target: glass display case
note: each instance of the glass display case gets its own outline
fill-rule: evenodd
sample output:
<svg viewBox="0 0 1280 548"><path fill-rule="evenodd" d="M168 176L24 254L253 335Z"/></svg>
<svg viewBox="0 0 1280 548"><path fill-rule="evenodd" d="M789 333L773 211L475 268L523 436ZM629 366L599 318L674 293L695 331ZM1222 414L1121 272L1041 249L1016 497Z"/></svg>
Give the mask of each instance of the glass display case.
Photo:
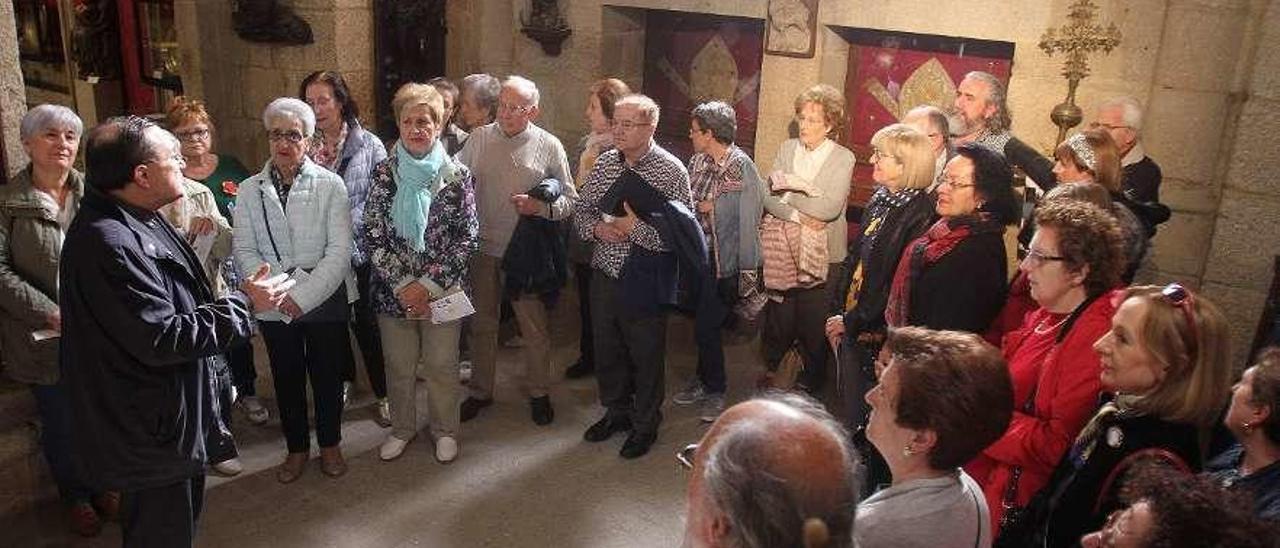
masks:
<svg viewBox="0 0 1280 548"><path fill-rule="evenodd" d="M136 7L139 61L142 80L153 86L176 93L181 93L182 87L179 71L181 64L174 18L174 0L136 0Z"/></svg>

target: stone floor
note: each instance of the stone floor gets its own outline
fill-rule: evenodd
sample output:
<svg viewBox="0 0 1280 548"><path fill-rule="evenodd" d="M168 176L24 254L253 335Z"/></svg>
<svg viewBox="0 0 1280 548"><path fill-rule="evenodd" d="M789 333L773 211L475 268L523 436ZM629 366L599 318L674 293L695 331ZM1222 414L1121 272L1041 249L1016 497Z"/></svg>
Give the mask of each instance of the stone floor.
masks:
<svg viewBox="0 0 1280 548"><path fill-rule="evenodd" d="M649 454L632 462L616 456L623 436L598 444L584 443L580 434L601 415L594 378L559 383L551 392L557 415L554 424L540 428L530 421L525 396L519 393L517 350L501 351L497 403L462 428L460 458L449 466L435 463L429 438L421 434L398 460L386 464L378 459L377 448L387 433L372 421L372 396L364 391L344 417L342 446L351 468L343 478L331 479L320 473L318 460L312 460L303 478L291 485L278 484L272 471L286 453L277 420L262 427L251 426L237 413L234 426L246 471L236 478L209 478L197 544L203 547L485 547L655 547L680 545L686 474L673 459L676 449L697 440L705 429L694 409L671 405L670 398L694 373L692 322L673 317L668 330L667 405L659 439ZM0 546L119 546L119 527L110 524L97 539L79 539L65 532L60 505L51 501L32 512L0 520ZM759 367L758 341L727 346L731 401L744 397ZM576 359L576 303L566 302L557 308L554 362L560 370ZM270 379L259 378L260 391Z"/></svg>

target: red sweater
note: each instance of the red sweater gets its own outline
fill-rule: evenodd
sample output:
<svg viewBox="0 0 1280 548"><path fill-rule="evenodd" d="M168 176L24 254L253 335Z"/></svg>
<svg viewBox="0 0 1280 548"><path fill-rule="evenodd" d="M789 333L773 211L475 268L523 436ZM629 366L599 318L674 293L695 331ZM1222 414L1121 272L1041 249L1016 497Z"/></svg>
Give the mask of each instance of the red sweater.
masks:
<svg viewBox="0 0 1280 548"><path fill-rule="evenodd" d="M1112 303L1112 294L1107 293L1094 300L1076 320L1061 344L1054 344L1066 314L1052 314L1041 308L1027 315L1021 327L1008 333L1004 338L1002 348L1013 381L1015 410L1008 430L965 468L982 486L989 506L993 527L997 527L1003 513L1002 501L1014 467L1022 467L1015 500L1018 507L1027 504L1034 494L1046 484L1053 470L1097 407L1101 391L1099 359L1091 345L1109 330L1115 307ZM1026 402L1034 394L1030 413L1026 413Z"/></svg>

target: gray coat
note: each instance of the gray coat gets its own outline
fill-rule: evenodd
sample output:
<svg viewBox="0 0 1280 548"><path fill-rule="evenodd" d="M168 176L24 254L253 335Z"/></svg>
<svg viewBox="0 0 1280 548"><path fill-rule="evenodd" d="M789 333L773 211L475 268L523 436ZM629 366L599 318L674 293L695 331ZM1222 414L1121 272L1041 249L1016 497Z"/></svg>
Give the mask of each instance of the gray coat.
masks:
<svg viewBox="0 0 1280 548"><path fill-rule="evenodd" d="M811 197L793 192L770 194L765 189L764 209L779 219L790 220L795 211L828 223L826 227L828 239L828 263L840 263L847 255L847 226L845 215L855 161L853 153L846 148L837 144L821 167L818 175L812 183L824 193L820 197ZM801 146L799 139L788 139L782 143L773 165L773 170L788 173L795 173L792 165L796 148Z"/></svg>
<svg viewBox="0 0 1280 548"><path fill-rule="evenodd" d="M57 299L59 260L63 238L57 211L50 208L32 185L30 166L17 175L9 184L0 187L0 340L4 349L8 376L19 382L47 385L58 383L57 338L35 343L31 336L32 332L44 328L46 315L59 311ZM72 169L67 183L72 190L67 199L79 203L84 191L83 175Z"/></svg>

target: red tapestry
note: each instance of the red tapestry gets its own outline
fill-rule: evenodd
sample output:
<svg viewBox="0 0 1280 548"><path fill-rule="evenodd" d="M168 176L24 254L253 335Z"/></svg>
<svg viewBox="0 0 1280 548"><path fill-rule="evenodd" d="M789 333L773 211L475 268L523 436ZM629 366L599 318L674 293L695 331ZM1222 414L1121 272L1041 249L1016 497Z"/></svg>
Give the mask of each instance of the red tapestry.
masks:
<svg viewBox="0 0 1280 548"><path fill-rule="evenodd" d="M754 157L754 143L757 125L760 69L762 63L764 26L760 20L654 11L648 14L646 36L645 69L643 92L663 107L655 141L686 162L692 152L688 135L691 111L698 103L714 100L725 101L734 107L738 123L735 143Z"/></svg>
<svg viewBox="0 0 1280 548"><path fill-rule="evenodd" d="M845 91L847 106L847 124L843 143L855 152L858 160L854 175L854 190L850 196L850 204L864 206L873 191L872 166L868 162L871 152L870 141L873 134L884 126L897 122L908 110L923 104L931 104L945 110L951 107L956 87L966 73L976 70L990 72L1007 84L1010 74L1012 49L1006 58L966 54L963 42L946 49L957 53L908 48L889 40L887 46L851 45Z"/></svg>

